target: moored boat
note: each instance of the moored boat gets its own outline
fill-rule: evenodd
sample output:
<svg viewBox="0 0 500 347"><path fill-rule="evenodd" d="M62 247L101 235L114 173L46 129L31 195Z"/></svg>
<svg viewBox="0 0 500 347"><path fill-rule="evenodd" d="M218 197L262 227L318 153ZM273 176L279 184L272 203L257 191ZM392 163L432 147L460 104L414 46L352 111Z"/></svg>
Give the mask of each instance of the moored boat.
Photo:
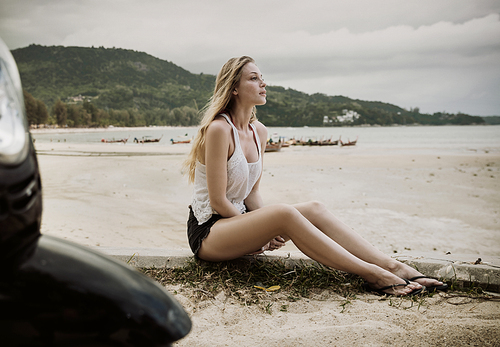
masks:
<svg viewBox="0 0 500 347"><path fill-rule="evenodd" d="M182 140L176 141L173 139L170 140L172 144L189 144L191 141L191 139L186 140Z"/></svg>
<svg viewBox="0 0 500 347"><path fill-rule="evenodd" d="M290 145L285 145L285 143L284 139L279 136L276 132L272 134L272 136L267 140L266 145L265 152L276 152L280 151L282 147L287 147Z"/></svg>
<svg viewBox="0 0 500 347"><path fill-rule="evenodd" d="M302 139L299 140L293 139L289 142L293 145L312 146L327 146L338 145L340 140L340 136L338 140L332 140L333 136L329 139L325 140L324 139L318 140L310 138L306 140Z"/></svg>
<svg viewBox="0 0 500 347"><path fill-rule="evenodd" d="M163 135L159 138L151 138L151 136L143 136L142 139L140 139L134 138L134 142L137 143L155 143L160 142L161 138L162 140Z"/></svg>
<svg viewBox="0 0 500 347"><path fill-rule="evenodd" d="M351 141L350 142L349 138L347 142L344 142L339 138L340 145L343 146L352 146L356 145L358 138L357 136L356 139L357 140Z"/></svg>
<svg viewBox="0 0 500 347"><path fill-rule="evenodd" d="M281 150L283 143L282 141L276 142L272 142L268 141L266 144L265 152L277 152Z"/></svg>
<svg viewBox="0 0 500 347"><path fill-rule="evenodd" d="M327 146L338 145L340 140L340 138L339 136L339 140L332 140L333 136L331 138L327 140L321 141L319 145L322 146Z"/></svg>
<svg viewBox="0 0 500 347"><path fill-rule="evenodd" d="M128 140L128 138L125 138L116 140L113 138L112 140L108 139L101 138L101 142L106 143L123 143L125 144Z"/></svg>

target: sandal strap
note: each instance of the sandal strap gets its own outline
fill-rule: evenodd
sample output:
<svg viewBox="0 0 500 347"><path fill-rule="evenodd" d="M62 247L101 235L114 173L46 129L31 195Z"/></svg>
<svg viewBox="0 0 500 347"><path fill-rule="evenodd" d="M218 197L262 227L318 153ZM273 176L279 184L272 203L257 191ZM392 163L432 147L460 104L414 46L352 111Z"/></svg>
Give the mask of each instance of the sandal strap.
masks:
<svg viewBox="0 0 500 347"><path fill-rule="evenodd" d="M404 287L405 287L410 284L410 283L411 282L406 279L402 279L407 283L403 284L394 284L386 286L377 290L382 291L389 289L390 289L401 286Z"/></svg>

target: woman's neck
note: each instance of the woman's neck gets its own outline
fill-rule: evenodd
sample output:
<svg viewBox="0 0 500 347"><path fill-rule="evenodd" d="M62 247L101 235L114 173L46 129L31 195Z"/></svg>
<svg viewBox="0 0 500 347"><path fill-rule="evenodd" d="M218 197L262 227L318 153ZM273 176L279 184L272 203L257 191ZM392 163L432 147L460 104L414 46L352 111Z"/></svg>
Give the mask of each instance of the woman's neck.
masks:
<svg viewBox="0 0 500 347"><path fill-rule="evenodd" d="M238 130L247 130L249 125L252 114L252 111L253 107L249 108L238 107L236 104L230 111L230 115L233 123Z"/></svg>

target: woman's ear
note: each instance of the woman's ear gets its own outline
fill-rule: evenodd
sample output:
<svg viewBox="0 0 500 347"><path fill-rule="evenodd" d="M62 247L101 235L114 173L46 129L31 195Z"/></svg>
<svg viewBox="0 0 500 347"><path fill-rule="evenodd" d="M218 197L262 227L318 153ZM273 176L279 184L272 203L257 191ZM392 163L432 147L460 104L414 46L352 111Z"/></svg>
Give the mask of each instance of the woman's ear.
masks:
<svg viewBox="0 0 500 347"><path fill-rule="evenodd" d="M233 90L233 95L238 95L238 93L236 89Z"/></svg>

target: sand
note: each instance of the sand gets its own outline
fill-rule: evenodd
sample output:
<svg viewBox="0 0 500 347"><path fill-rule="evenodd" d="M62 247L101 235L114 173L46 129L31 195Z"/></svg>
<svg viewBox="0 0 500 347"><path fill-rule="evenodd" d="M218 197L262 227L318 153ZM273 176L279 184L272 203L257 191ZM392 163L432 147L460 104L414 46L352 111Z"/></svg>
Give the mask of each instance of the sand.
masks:
<svg viewBox="0 0 500 347"><path fill-rule="evenodd" d="M416 252L456 253L499 256L500 252L499 210L500 206L500 148L486 151L456 151L441 149L414 149L368 148L361 145L354 147L293 147L266 154L261 188L265 204L282 202L295 203L311 200L320 200L340 218L381 250L392 255L409 250ZM185 227L192 190L179 168L191 145L167 145L36 143L42 178L44 201L42 232L88 246L188 249ZM448 298L440 295L427 299L421 307L407 307L411 301L382 301L368 293L341 307L347 299L325 294L293 302L274 303L270 314L257 307L246 307L223 293L200 304L193 304L191 292L181 288L170 288L191 316L194 324L193 330L178 346L252 346L260 343L269 346L307 346L338 345L381 346L395 343L400 346L500 345L500 305L498 301L484 301L467 298ZM291 243L284 249L295 250L295 246ZM286 312L280 310L281 305L288 305Z"/></svg>
<svg viewBox="0 0 500 347"><path fill-rule="evenodd" d="M269 313L261 306L245 306L240 302L222 293L197 305L192 304L192 291L179 292L176 296L192 318L193 328L187 337L175 344L175 346L250 346L264 345L272 347L293 346L477 346L500 346L499 316L500 302L485 301L463 297L451 297L447 294L440 294L424 299L422 303L403 298L381 300L377 295L364 294L348 301L344 297L326 292L313 295L309 298L291 302L283 295L275 297Z"/></svg>

